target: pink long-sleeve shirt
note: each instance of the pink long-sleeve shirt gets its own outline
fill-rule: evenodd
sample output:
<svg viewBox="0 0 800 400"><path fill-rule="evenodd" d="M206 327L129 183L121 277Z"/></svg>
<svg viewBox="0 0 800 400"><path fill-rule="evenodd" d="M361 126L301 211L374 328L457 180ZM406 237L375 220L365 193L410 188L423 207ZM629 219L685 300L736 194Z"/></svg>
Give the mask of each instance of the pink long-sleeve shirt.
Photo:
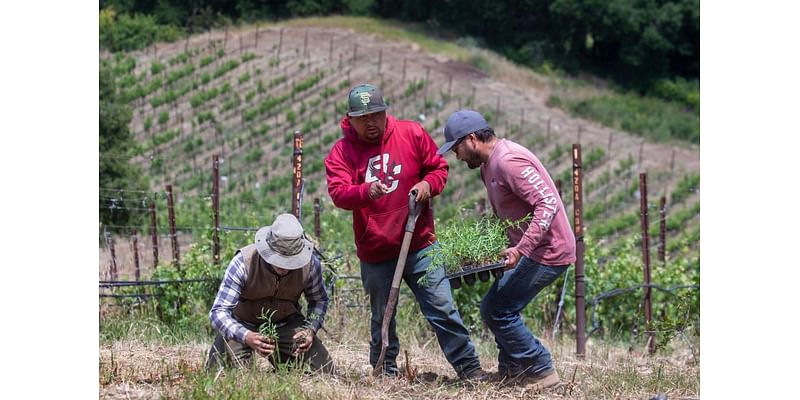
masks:
<svg viewBox="0 0 800 400"><path fill-rule="evenodd" d="M506 232L511 246L515 246L522 254L541 264L552 266L565 266L575 262L575 237L570 225L561 199L549 174L535 155L523 146L506 139L499 139L486 162L480 168L482 178L495 214L501 219L520 220L530 213L533 217L529 222L521 224L521 229L508 228Z"/></svg>

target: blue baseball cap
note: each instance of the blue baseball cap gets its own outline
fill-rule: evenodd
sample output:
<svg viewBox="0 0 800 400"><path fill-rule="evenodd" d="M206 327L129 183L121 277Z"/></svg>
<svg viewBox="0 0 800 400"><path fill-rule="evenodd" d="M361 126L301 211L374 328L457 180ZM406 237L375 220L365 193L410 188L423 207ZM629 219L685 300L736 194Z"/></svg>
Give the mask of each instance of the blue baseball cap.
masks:
<svg viewBox="0 0 800 400"><path fill-rule="evenodd" d="M438 149L437 154L443 154L450 150L458 140L472 133L489 127L488 123L480 113L473 110L462 109L455 112L448 118L444 129L444 133L446 142Z"/></svg>

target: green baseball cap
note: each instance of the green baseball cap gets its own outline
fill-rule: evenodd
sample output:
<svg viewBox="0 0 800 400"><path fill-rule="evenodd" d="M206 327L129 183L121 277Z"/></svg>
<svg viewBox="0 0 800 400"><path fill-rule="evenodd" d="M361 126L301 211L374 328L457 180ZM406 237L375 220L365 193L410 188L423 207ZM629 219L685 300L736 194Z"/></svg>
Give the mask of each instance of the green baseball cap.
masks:
<svg viewBox="0 0 800 400"><path fill-rule="evenodd" d="M350 90L348 97L348 110L347 115L353 117L361 116L386 110L388 106L384 101L382 91L375 86L368 84L361 84Z"/></svg>

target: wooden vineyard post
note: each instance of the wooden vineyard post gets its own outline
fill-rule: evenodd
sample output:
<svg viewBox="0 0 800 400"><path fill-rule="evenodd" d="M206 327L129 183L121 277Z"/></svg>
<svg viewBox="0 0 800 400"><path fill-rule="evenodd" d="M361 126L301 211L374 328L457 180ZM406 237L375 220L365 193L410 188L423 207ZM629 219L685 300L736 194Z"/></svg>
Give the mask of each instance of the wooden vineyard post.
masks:
<svg viewBox="0 0 800 400"><path fill-rule="evenodd" d="M151 200L150 205L150 210L151 226L150 231L152 239L153 251L153 269L157 268L159 255L158 252L158 240L156 216L155 202Z"/></svg>
<svg viewBox="0 0 800 400"><path fill-rule="evenodd" d="M332 55L333 51L333 36L331 36L329 43L329 52L328 61L329 65L333 65Z"/></svg>
<svg viewBox="0 0 800 400"><path fill-rule="evenodd" d="M320 201L318 197L314 197L314 221L315 235L321 246L321 212Z"/></svg>
<svg viewBox="0 0 800 400"><path fill-rule="evenodd" d="M405 83L406 75L406 66L407 60L405 57L403 60L403 64L401 81L401 85Z"/></svg>
<svg viewBox="0 0 800 400"><path fill-rule="evenodd" d="M382 49L379 49L378 61L377 66L377 74L379 77L381 73L382 55Z"/></svg>
<svg viewBox="0 0 800 400"><path fill-rule="evenodd" d="M448 84L448 95L447 100L449 101L452 96L452 75L449 75Z"/></svg>
<svg viewBox="0 0 800 400"><path fill-rule="evenodd" d="M674 174L675 159L676 151L676 150L673 146L672 151L672 152L670 164L670 178L672 178Z"/></svg>
<svg viewBox="0 0 800 400"><path fill-rule="evenodd" d="M574 208L573 212L574 220L574 229L576 244L575 281L576 313L576 338L577 350L576 355L580 358L585 358L585 352L586 335L585 330L585 305L584 258L585 246L583 234L582 205L582 165L581 144L573 144L572 148L573 162L573 196Z"/></svg>
<svg viewBox="0 0 800 400"><path fill-rule="evenodd" d="M106 231L105 236L106 242L110 252L111 259L109 269L110 280L116 280L117 276L117 266L116 257L113 238Z"/></svg>
<svg viewBox="0 0 800 400"><path fill-rule="evenodd" d="M132 239L134 258L134 265L135 279L137 282L140 281L140 266L138 250L138 231L134 228L132 235Z"/></svg>
<svg viewBox="0 0 800 400"><path fill-rule="evenodd" d="M308 57L308 46L307 48L308 42L308 29L305 30L304 40L303 57L306 58Z"/></svg>
<svg viewBox="0 0 800 400"><path fill-rule="evenodd" d="M561 179L556 179L555 183L557 190L559 198L562 198L562 184L563 184Z"/></svg>
<svg viewBox="0 0 800 400"><path fill-rule="evenodd" d="M638 169L641 173L642 169L643 153L645 142L645 141L643 138L640 143L638 159Z"/></svg>
<svg viewBox="0 0 800 400"><path fill-rule="evenodd" d="M295 131L294 138L293 167L293 173L292 212L300 221L301 217L302 173L303 136L303 134L299 131Z"/></svg>
<svg viewBox="0 0 800 400"><path fill-rule="evenodd" d="M665 264L666 242L666 197L661 195L659 208L660 212L660 225L659 234L660 242L658 250L658 257L662 264L662 268Z"/></svg>
<svg viewBox="0 0 800 400"><path fill-rule="evenodd" d="M175 221L174 207L172 185L166 185L168 205L168 214L170 234L171 241L172 245L173 255L173 263L177 268L180 271L179 259L180 257L177 236Z"/></svg>
<svg viewBox="0 0 800 400"><path fill-rule="evenodd" d="M220 260L219 225L219 155L215 154L212 156L213 164L212 200L213 218L214 227L213 234L213 258L215 263L219 264Z"/></svg>
<svg viewBox="0 0 800 400"><path fill-rule="evenodd" d="M644 305L648 339L647 344L649 354L655 353L655 337L652 328L651 280L649 247L648 220L647 187L647 173L640 173L640 211L642 252L644 264Z"/></svg>
<svg viewBox="0 0 800 400"><path fill-rule="evenodd" d="M424 92L423 97L424 101L423 105L423 109L427 112L429 81L429 77L430 67L426 65L425 69L426 71L424 85Z"/></svg>

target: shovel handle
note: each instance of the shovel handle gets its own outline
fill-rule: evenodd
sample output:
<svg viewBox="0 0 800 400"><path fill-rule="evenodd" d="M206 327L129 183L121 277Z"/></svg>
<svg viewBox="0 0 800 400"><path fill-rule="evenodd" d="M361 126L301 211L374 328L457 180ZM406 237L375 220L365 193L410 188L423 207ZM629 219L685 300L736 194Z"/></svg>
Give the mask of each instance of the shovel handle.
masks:
<svg viewBox="0 0 800 400"><path fill-rule="evenodd" d="M417 190L415 189L409 192L409 213L402 244L395 270L386 306L383 317L381 329L381 351L377 362L372 373L373 376L378 376L382 371L386 353L388 346L388 332L391 319L396 309L399 292L399 287L409 248L416 222L420 212L421 206L416 200Z"/></svg>
<svg viewBox="0 0 800 400"><path fill-rule="evenodd" d="M407 223L405 227L405 232L413 232L418 218L421 210L421 204L416 201L416 196L418 192L415 188L409 192L409 200L408 209L409 211Z"/></svg>

